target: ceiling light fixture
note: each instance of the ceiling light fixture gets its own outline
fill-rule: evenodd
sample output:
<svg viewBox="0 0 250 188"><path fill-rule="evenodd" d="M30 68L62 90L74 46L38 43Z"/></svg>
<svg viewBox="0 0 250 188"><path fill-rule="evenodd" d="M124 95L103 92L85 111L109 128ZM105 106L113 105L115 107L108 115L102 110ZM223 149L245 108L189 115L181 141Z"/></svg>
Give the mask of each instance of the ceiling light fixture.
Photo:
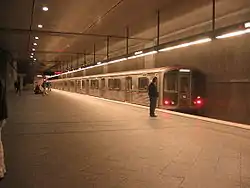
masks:
<svg viewBox="0 0 250 188"><path fill-rule="evenodd" d="M123 58L119 59L107 62L107 64L110 64L119 62L127 60L127 58Z"/></svg>
<svg viewBox="0 0 250 188"><path fill-rule="evenodd" d="M32 51L35 51L35 48L33 48Z"/></svg>
<svg viewBox="0 0 250 188"><path fill-rule="evenodd" d="M48 7L45 6L41 9L44 11L48 11L49 10Z"/></svg>
<svg viewBox="0 0 250 188"><path fill-rule="evenodd" d="M136 55L138 55L143 53L143 51L139 51L134 53Z"/></svg>
<svg viewBox="0 0 250 188"><path fill-rule="evenodd" d="M40 38L36 36L35 39L38 40Z"/></svg>
<svg viewBox="0 0 250 188"><path fill-rule="evenodd" d="M32 57L34 54L35 53L31 53Z"/></svg>
<svg viewBox="0 0 250 188"><path fill-rule="evenodd" d="M30 58L33 58L33 56L30 56Z"/></svg>
<svg viewBox="0 0 250 188"><path fill-rule="evenodd" d="M34 47L35 46L39 45L37 43L33 43Z"/></svg>
<svg viewBox="0 0 250 188"><path fill-rule="evenodd" d="M170 47L169 47L159 50L161 52L166 51L170 51L172 50L181 48L190 46L198 44L206 43L212 41L212 39L210 38L204 38L206 39L202 39L191 42L185 43L178 45Z"/></svg>
<svg viewBox="0 0 250 188"><path fill-rule="evenodd" d="M34 59L35 62L37 59Z"/></svg>
<svg viewBox="0 0 250 188"><path fill-rule="evenodd" d="M246 22L248 23L245 23L245 28L250 28L250 22Z"/></svg>
<svg viewBox="0 0 250 188"><path fill-rule="evenodd" d="M231 37L238 36L245 34L250 33L250 29L245 29L247 30L242 30L229 33L221 35L216 37L218 39L222 39Z"/></svg>
<svg viewBox="0 0 250 188"><path fill-rule="evenodd" d="M43 28L43 25L39 24L38 27L39 28Z"/></svg>
<svg viewBox="0 0 250 188"><path fill-rule="evenodd" d="M191 72L191 70L189 69L180 69L179 72Z"/></svg>
<svg viewBox="0 0 250 188"><path fill-rule="evenodd" d="M141 54L128 57L128 59L134 59L140 57L147 56L148 55L152 55L157 53L157 51L152 51L145 53L141 53Z"/></svg>

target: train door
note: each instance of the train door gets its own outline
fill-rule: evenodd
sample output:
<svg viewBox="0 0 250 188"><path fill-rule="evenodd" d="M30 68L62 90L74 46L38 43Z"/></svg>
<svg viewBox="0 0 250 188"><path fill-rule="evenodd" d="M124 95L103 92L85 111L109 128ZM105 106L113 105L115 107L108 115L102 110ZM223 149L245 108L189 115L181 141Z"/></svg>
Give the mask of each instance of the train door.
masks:
<svg viewBox="0 0 250 188"><path fill-rule="evenodd" d="M188 107L191 105L191 76L190 71L182 72L181 73L181 69L179 75L179 79L178 83L179 81L178 87L179 85L179 106Z"/></svg>
<svg viewBox="0 0 250 188"><path fill-rule="evenodd" d="M75 87L76 88L74 89L76 94L78 91L78 81L76 79L74 82Z"/></svg>
<svg viewBox="0 0 250 188"><path fill-rule="evenodd" d="M77 92L80 93L81 91L81 80L77 80Z"/></svg>
<svg viewBox="0 0 250 188"><path fill-rule="evenodd" d="M85 86L86 90L86 94L89 94L89 80L86 80L86 85Z"/></svg>
<svg viewBox="0 0 250 188"><path fill-rule="evenodd" d="M106 90L105 83L105 78L102 78L101 81L100 94L101 97L104 97L105 95L105 88Z"/></svg>
<svg viewBox="0 0 250 188"><path fill-rule="evenodd" d="M132 77L126 77L125 82L125 101L128 102L132 102Z"/></svg>
<svg viewBox="0 0 250 188"><path fill-rule="evenodd" d="M81 88L81 92L85 94L86 92L85 80L82 80L81 83L82 84Z"/></svg>

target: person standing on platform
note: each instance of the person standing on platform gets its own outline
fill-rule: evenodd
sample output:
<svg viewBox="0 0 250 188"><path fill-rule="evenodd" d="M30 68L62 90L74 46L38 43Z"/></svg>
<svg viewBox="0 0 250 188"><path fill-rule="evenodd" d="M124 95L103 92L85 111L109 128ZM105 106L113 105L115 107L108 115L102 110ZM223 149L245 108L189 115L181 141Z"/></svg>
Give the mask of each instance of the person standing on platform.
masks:
<svg viewBox="0 0 250 188"><path fill-rule="evenodd" d="M2 130L6 122L7 117L8 119L7 107L6 90L5 83L4 79L0 78L0 180L2 180L3 179L6 172L5 164L4 159L4 150L2 140L2 134L1 136Z"/></svg>
<svg viewBox="0 0 250 188"><path fill-rule="evenodd" d="M150 117L157 117L155 113L155 111L157 104L158 93L157 88L157 77L154 77L148 88L148 93L150 101Z"/></svg>

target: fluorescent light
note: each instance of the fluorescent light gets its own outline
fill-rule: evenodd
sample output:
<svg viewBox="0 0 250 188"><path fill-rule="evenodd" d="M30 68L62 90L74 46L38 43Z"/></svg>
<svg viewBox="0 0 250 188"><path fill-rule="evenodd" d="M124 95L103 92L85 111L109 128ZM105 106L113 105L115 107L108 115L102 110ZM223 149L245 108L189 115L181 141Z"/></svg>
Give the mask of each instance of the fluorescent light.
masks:
<svg viewBox="0 0 250 188"><path fill-rule="evenodd" d="M119 59L108 62L108 64L119 62L127 60L127 58L122 58L120 59Z"/></svg>
<svg viewBox="0 0 250 188"><path fill-rule="evenodd" d="M33 58L33 56L30 56L30 58Z"/></svg>
<svg viewBox="0 0 250 188"><path fill-rule="evenodd" d="M31 53L32 57L34 54L35 53Z"/></svg>
<svg viewBox="0 0 250 188"><path fill-rule="evenodd" d="M241 35L245 34L250 33L250 29L245 29L247 30L242 30L238 31L225 34L215 37L218 39L222 39L232 37Z"/></svg>
<svg viewBox="0 0 250 188"><path fill-rule="evenodd" d="M149 55L156 54L158 52L156 51L150 51L152 52L148 52L143 54L138 55L137 57L141 57Z"/></svg>
<svg viewBox="0 0 250 188"><path fill-rule="evenodd" d="M180 69L179 72L191 72L191 70L189 69Z"/></svg>
<svg viewBox="0 0 250 188"><path fill-rule="evenodd" d="M39 24L38 27L39 28L43 28L43 25Z"/></svg>
<svg viewBox="0 0 250 188"><path fill-rule="evenodd" d="M37 43L33 43L34 47L35 46L39 45Z"/></svg>
<svg viewBox="0 0 250 188"><path fill-rule="evenodd" d="M206 39L202 39L187 43L185 43L178 45L170 47L165 48L158 51L164 52L162 51L168 51L176 49L190 46L194 45L208 42L212 41L212 39L210 38L204 38Z"/></svg>
<svg viewBox="0 0 250 188"><path fill-rule="evenodd" d="M37 59L34 59L35 62Z"/></svg>
<svg viewBox="0 0 250 188"><path fill-rule="evenodd" d="M131 59L137 58L137 56L132 56L128 57L129 61Z"/></svg>
<svg viewBox="0 0 250 188"><path fill-rule="evenodd" d="M138 55L143 53L143 51L139 51L134 53L136 55Z"/></svg>
<svg viewBox="0 0 250 188"><path fill-rule="evenodd" d="M33 51L35 51L34 47L32 50Z"/></svg>
<svg viewBox="0 0 250 188"><path fill-rule="evenodd" d="M158 52L156 51L153 51L145 53L138 55L136 55L128 57L128 59L135 59L136 58L145 56L155 54Z"/></svg>
<svg viewBox="0 0 250 188"><path fill-rule="evenodd" d="M48 11L49 10L48 7L45 6L41 9L44 11Z"/></svg>
<svg viewBox="0 0 250 188"><path fill-rule="evenodd" d="M248 23L245 23L245 28L250 28L250 22L246 22Z"/></svg>
<svg viewBox="0 0 250 188"><path fill-rule="evenodd" d="M36 36L35 39L38 40L40 38Z"/></svg>
<svg viewBox="0 0 250 188"><path fill-rule="evenodd" d="M37 77L44 77L41 75L37 75Z"/></svg>

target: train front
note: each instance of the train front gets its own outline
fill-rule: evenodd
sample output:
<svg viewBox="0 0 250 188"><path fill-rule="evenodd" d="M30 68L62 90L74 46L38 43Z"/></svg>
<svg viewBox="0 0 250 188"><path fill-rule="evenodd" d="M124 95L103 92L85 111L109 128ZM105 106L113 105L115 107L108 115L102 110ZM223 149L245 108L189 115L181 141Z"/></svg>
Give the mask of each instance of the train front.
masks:
<svg viewBox="0 0 250 188"><path fill-rule="evenodd" d="M193 112L202 113L205 104L206 88L206 82L205 75L200 72L200 71L192 69L182 68L175 69L169 70L164 73L163 84L163 88L162 107L166 109L184 112Z"/></svg>

